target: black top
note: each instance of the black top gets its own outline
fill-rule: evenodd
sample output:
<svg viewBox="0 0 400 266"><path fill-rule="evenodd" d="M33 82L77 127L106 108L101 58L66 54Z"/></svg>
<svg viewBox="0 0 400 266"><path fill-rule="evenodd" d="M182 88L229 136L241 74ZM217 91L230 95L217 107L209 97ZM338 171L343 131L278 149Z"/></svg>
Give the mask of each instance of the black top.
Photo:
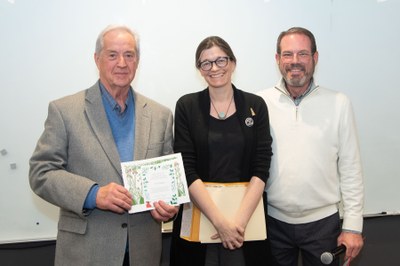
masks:
<svg viewBox="0 0 400 266"><path fill-rule="evenodd" d="M209 141L209 162L210 168L209 181L214 182L238 182L243 174L242 171L242 162L244 150L244 139L243 134L240 128L239 121L235 112L235 114L229 117L224 120L220 120L210 116Z"/></svg>
<svg viewBox="0 0 400 266"><path fill-rule="evenodd" d="M216 167L211 160L209 145L210 129L210 102L209 89L185 95L178 100L175 110L175 134L174 151L182 154L188 186L199 178L203 181L211 181L210 170ZM238 130L241 131L243 145L241 157L241 172L240 181L246 182L250 181L251 177L255 176L266 182L269 174L269 170L272 153L268 111L265 101L259 96L242 91L233 86L236 109L235 115L238 122ZM173 225L170 260L170 266L204 266L206 245L187 241L180 238L180 231L182 212L182 207ZM268 265L268 241L246 241L243 246L246 263L249 266ZM264 192L264 205L266 214L266 196ZM226 143L226 145L234 145L234 143Z"/></svg>
<svg viewBox="0 0 400 266"><path fill-rule="evenodd" d="M210 115L210 98L208 89L199 92L185 95L178 100L175 110L175 134L174 151L183 153L182 154L188 186L197 179L199 178L203 181L209 181L209 154L208 143ZM271 146L272 140L270 133L268 111L265 101L259 96L239 90L234 87L234 97L236 108L236 112L243 135L244 139L243 168L243 175L240 181L244 182L249 181L252 176L256 176L265 182L268 177L272 150Z"/></svg>

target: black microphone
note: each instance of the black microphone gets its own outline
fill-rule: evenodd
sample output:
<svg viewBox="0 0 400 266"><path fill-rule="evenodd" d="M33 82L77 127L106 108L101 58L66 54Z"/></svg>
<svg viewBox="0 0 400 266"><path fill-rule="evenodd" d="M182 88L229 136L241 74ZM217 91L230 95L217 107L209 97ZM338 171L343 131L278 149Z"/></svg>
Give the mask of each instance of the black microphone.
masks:
<svg viewBox="0 0 400 266"><path fill-rule="evenodd" d="M346 251L346 246L342 244L343 245L341 245L334 249L330 252L326 252L322 253L320 258L322 263L326 265L328 265L332 263L335 258Z"/></svg>

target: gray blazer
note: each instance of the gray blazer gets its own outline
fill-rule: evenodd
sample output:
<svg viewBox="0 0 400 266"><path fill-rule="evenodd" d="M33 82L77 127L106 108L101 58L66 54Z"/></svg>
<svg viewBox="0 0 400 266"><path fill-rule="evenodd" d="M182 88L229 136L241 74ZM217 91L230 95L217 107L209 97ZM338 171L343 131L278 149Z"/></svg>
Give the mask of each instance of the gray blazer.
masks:
<svg viewBox="0 0 400 266"><path fill-rule="evenodd" d="M122 184L122 177L119 156L105 112L98 83L90 88L50 103L44 131L30 160L29 178L31 187L37 195L60 208L55 265L90 265L121 266L128 237L131 266L156 266L160 264L162 241L160 224L154 220L149 212L128 215L127 213L120 215L112 212L95 209L88 213L84 213L82 208L90 188L96 183L102 186L112 182ZM172 129L173 119L171 111L167 108L135 92L135 139L134 156L135 160L155 157L172 153L173 134Z"/></svg>

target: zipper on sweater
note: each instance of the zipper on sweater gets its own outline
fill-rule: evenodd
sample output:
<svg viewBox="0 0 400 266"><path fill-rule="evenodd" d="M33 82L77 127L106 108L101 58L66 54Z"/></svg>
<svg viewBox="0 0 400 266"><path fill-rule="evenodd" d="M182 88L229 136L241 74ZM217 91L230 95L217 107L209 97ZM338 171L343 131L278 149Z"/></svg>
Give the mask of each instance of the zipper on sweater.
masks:
<svg viewBox="0 0 400 266"><path fill-rule="evenodd" d="M280 87L275 86L276 89L282 92L282 94L286 96L291 101L295 107L295 120L297 123L298 119L298 111L300 103L297 106L295 100L286 92L288 91L284 91L279 88ZM314 90L310 92L310 94L313 93Z"/></svg>
<svg viewBox="0 0 400 266"><path fill-rule="evenodd" d="M295 108L295 122L299 121L298 120L298 105L296 105L295 100L289 95L285 93L283 94L287 96L285 97L288 97L289 101L291 101L293 104Z"/></svg>
<svg viewBox="0 0 400 266"><path fill-rule="evenodd" d="M307 93L307 95L301 99L301 101L296 104L296 100L291 97L292 96L287 95L292 101L295 106L295 120L297 123L299 116L298 118L299 112L299 107L301 103L305 100L308 100L305 98L307 98L317 90L319 86L316 86L315 89L314 89Z"/></svg>

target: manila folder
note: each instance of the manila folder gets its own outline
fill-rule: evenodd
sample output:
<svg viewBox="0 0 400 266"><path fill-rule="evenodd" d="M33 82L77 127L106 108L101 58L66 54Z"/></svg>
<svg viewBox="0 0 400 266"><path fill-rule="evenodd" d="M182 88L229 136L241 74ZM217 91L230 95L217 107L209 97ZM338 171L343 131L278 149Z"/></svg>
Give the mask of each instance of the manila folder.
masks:
<svg viewBox="0 0 400 266"><path fill-rule="evenodd" d="M182 220L181 237L189 241L199 241L203 243L218 243L222 241L219 238L214 240L210 237L218 232L204 214L200 212L198 208L194 204L190 203L184 209ZM212 199L219 209L227 219L233 219L238 210L247 188L247 182L240 182L236 183L205 183L207 189ZM264 210L263 199L261 198L247 225L245 232L245 241L265 240L267 237L266 224Z"/></svg>

